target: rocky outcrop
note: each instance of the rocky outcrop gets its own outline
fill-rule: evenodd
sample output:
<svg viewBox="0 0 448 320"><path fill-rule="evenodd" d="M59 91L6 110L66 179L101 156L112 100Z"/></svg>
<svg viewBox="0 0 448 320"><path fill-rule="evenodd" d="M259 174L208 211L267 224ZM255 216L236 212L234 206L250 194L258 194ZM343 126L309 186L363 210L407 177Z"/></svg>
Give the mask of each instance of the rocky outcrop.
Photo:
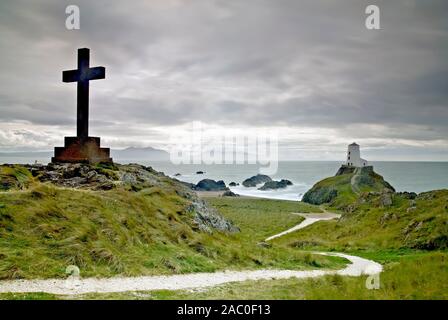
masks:
<svg viewBox="0 0 448 320"><path fill-rule="evenodd" d="M109 190L114 188L118 185L125 182L125 177L120 177L120 172L117 166L109 164L107 165L92 165L80 163L50 163L46 166L40 165L29 165L25 166L39 182L49 182L58 186L73 188L80 188L98 190Z"/></svg>
<svg viewBox="0 0 448 320"><path fill-rule="evenodd" d="M393 193L388 190L385 191L387 192L383 192L380 197L380 205L383 207L388 207L392 205L393 203Z"/></svg>
<svg viewBox="0 0 448 320"><path fill-rule="evenodd" d="M233 232L239 229L196 195L192 189L193 185L173 179L149 167L137 164L122 165L118 164L93 165L80 163L51 163L47 165L0 165L0 191L6 191L12 189L23 189L34 183L50 183L57 186L76 189L107 190L119 188L131 192L136 192L147 189L158 190L155 194L159 194L165 190L174 190L175 194L184 199L188 204L185 210L193 215L192 219L200 230L210 232L215 229L220 231ZM214 183L223 190L227 190L222 180ZM168 197L165 201L174 201Z"/></svg>
<svg viewBox="0 0 448 320"><path fill-rule="evenodd" d="M273 190L286 188L288 186L292 185L292 182L288 180L284 179L283 179L279 181L269 181L265 183L262 187L258 188L258 190Z"/></svg>
<svg viewBox="0 0 448 320"><path fill-rule="evenodd" d="M237 186L240 184L235 182L230 182L229 185L230 186L232 187Z"/></svg>
<svg viewBox="0 0 448 320"><path fill-rule="evenodd" d="M222 197L239 197L239 195L229 190L227 191L225 191L222 195Z"/></svg>
<svg viewBox="0 0 448 320"><path fill-rule="evenodd" d="M417 193L413 192L409 192L406 191L402 192L397 192L396 194L399 196L403 197L403 198L412 200L416 199L417 195Z"/></svg>
<svg viewBox="0 0 448 320"><path fill-rule="evenodd" d="M200 230L211 233L214 229L222 231L232 232L236 232L240 231L238 227L234 226L230 221L226 219L218 212L212 207L208 206L206 202L200 199L196 198L192 203L186 210L194 214L194 221L197 225Z"/></svg>
<svg viewBox="0 0 448 320"><path fill-rule="evenodd" d="M242 185L246 187L255 187L260 184L265 183L272 180L269 176L260 174L255 175L257 176L253 176L247 179L242 182Z"/></svg>
<svg viewBox="0 0 448 320"><path fill-rule="evenodd" d="M356 167L344 165L342 165L338 170L335 176L338 176L347 174L351 174L355 172Z"/></svg>
<svg viewBox="0 0 448 320"><path fill-rule="evenodd" d="M326 203L343 207L351 204L368 192L381 194L381 206L390 206L393 200L392 198L395 191L393 187L379 175L375 173L372 166L362 167L351 167L343 165L338 171L334 177L327 178L317 183L303 195L302 201L309 203L318 205Z"/></svg>
<svg viewBox="0 0 448 320"><path fill-rule="evenodd" d="M319 205L326 203L330 203L337 197L338 193L337 189L333 187L315 186L314 187L305 193L302 198L302 201L308 203L312 204Z"/></svg>
<svg viewBox="0 0 448 320"><path fill-rule="evenodd" d="M199 181L193 189L197 191L221 191L228 190L223 180L216 181L211 179L204 179L200 181Z"/></svg>
<svg viewBox="0 0 448 320"><path fill-rule="evenodd" d="M356 168L351 175L351 187L354 192L359 193L365 191L388 191L395 192L395 189L386 181L379 174L375 173L372 166L367 166L369 167Z"/></svg>

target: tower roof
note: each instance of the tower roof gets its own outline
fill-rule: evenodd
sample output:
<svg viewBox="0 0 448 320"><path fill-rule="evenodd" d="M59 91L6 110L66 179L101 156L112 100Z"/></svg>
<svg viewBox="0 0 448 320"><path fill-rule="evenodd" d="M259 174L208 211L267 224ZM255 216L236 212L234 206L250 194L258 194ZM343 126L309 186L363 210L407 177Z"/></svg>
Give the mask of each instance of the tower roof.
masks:
<svg viewBox="0 0 448 320"><path fill-rule="evenodd" d="M352 142L354 143L350 144L350 146L359 146L356 142Z"/></svg>

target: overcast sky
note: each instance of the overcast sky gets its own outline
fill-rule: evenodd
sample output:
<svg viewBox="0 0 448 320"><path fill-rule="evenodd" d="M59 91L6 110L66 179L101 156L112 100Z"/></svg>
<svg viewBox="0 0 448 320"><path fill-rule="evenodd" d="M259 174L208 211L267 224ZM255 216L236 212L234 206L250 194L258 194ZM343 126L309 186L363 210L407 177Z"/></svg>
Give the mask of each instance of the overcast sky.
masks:
<svg viewBox="0 0 448 320"><path fill-rule="evenodd" d="M90 112L90 134L102 137L102 145L114 148L153 146L167 149L170 133L186 130L192 121L202 121L206 127L224 131L243 129L275 129L279 131L281 154L283 159L343 159L347 144L355 141L361 144L363 156L369 160L448 160L448 2L431 0L362 1L358 0L199 0L97 1L1 0L0 8L0 151L51 150L54 145L63 145L63 136L76 134L76 84L61 82L61 71L76 68L76 48L87 47L91 48L91 66L106 66L106 80L91 81ZM377 4L381 10L381 30L367 30L364 23L367 4ZM70 4L77 4L81 11L81 30L65 29L65 7Z"/></svg>

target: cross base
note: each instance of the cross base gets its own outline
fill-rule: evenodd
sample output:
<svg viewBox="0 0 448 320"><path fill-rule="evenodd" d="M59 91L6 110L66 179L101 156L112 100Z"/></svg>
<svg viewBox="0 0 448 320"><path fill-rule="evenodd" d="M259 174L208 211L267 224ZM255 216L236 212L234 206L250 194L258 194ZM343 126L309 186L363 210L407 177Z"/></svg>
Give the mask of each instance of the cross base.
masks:
<svg viewBox="0 0 448 320"><path fill-rule="evenodd" d="M59 163L63 162L76 163L97 163L101 162L112 163L113 161L110 155L110 148L100 148L100 137L88 137L84 138L74 137L65 137L65 147L55 147L55 156L51 160L52 163Z"/></svg>

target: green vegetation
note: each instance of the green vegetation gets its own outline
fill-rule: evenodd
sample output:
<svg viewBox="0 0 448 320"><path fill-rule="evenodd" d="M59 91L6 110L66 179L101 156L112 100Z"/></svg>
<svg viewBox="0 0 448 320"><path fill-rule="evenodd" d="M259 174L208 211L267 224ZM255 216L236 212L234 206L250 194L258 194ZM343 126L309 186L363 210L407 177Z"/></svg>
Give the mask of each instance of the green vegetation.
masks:
<svg viewBox="0 0 448 320"><path fill-rule="evenodd" d="M160 291L151 293L150 299L448 299L448 273L447 269L448 253L434 252L415 255L411 254L402 256L393 262L387 263L384 271L380 276L380 288L368 290L365 284L368 277L349 277L334 275L313 279L301 279L267 280L229 284L200 291ZM128 293L101 298L137 299ZM144 297L140 292L140 298Z"/></svg>
<svg viewBox="0 0 448 320"><path fill-rule="evenodd" d="M240 234L235 235L245 240L256 241L262 241L268 237L286 230L300 223L304 218L300 216L291 214L295 212L298 213L321 212L320 208L305 203L294 201L277 200L250 198L208 198L207 200L210 204L221 212L223 216L235 222L241 230Z"/></svg>
<svg viewBox="0 0 448 320"><path fill-rule="evenodd" d="M205 272L227 269L289 268L294 269L338 268L344 265L343 259L315 256L301 252L287 245L280 245L273 248L258 245L265 237L299 222L301 218L287 213L289 211L298 211L310 209L310 205L301 205L296 202L272 203L261 200L253 205L240 199L216 200L216 206L235 218L239 204L229 210L225 209L233 200L242 205L242 231L234 234L215 231L211 233L200 231L189 208L191 202L179 192L178 186L167 178L168 182L162 186L156 186L134 191L119 187L109 191L96 191L57 187L51 184L36 182L27 190L0 192L0 279L65 278L65 267L74 264L81 268L81 276L127 276ZM265 207L256 220L255 215L259 207ZM271 218L279 215L279 219Z"/></svg>
<svg viewBox="0 0 448 320"><path fill-rule="evenodd" d="M344 208L357 200L360 194L370 192L375 192L394 191L393 187L383 179L383 177L373 171L372 167L355 168L342 166L335 176L324 179L315 184L311 189L304 194L303 199L304 202L318 205L324 204L328 204L336 208Z"/></svg>
<svg viewBox="0 0 448 320"><path fill-rule="evenodd" d="M167 179L163 186L140 183L136 187L120 186L108 191L98 191L63 188L37 182L26 169L16 166L1 171L2 182L7 181L9 192L0 192L0 279L66 277L65 268L71 264L79 265L82 276L128 276L201 272L210 272L226 269L236 270L270 268L295 269L342 268L345 263L345 259L310 254L311 250L345 252L377 261L384 266L379 290L368 290L365 285L366 277L329 276L311 279L262 280L228 284L207 289L172 291L132 292L70 296L60 296L42 293L22 294L0 294L0 299L448 299L448 190L431 191L417 195L393 193L384 181L372 173L356 176L342 172L337 176L318 182L318 186L337 190L328 204L327 210L340 212L342 216L339 220L321 221L302 229L265 243L264 239L300 223L304 218L290 213L322 212L319 207L301 202L261 199L237 198L207 198L208 202L226 218L233 221L242 231L236 233L200 231L189 208L191 203L173 180ZM116 169L100 166L95 169L109 176L117 175Z"/></svg>
<svg viewBox="0 0 448 320"><path fill-rule="evenodd" d="M361 198L350 207L350 212L345 212L339 221L322 221L310 226L303 230L285 236L273 241L299 248L334 250L342 251L392 249L404 248L413 249L448 249L448 190L439 190L420 194L414 199L409 199L404 195L396 194L392 196L392 204L388 206L381 206L381 195L371 195L367 198Z"/></svg>
<svg viewBox="0 0 448 320"><path fill-rule="evenodd" d="M239 283L233 283L205 289L172 291L166 290L146 292L130 292L101 294L95 293L76 296L58 296L44 293L22 294L0 294L0 299L138 299L259 299L448 299L448 252L433 252L409 250L365 252L361 255L370 258L374 258L384 264L384 271L380 276L380 288L376 290L368 290L365 285L367 277L350 277L334 275L313 279L291 279L250 281Z"/></svg>
<svg viewBox="0 0 448 320"><path fill-rule="evenodd" d="M22 189L28 187L34 181L32 176L30 172L25 168L19 165L14 165L8 166L2 165L0 168L0 191L3 191L11 189Z"/></svg>

